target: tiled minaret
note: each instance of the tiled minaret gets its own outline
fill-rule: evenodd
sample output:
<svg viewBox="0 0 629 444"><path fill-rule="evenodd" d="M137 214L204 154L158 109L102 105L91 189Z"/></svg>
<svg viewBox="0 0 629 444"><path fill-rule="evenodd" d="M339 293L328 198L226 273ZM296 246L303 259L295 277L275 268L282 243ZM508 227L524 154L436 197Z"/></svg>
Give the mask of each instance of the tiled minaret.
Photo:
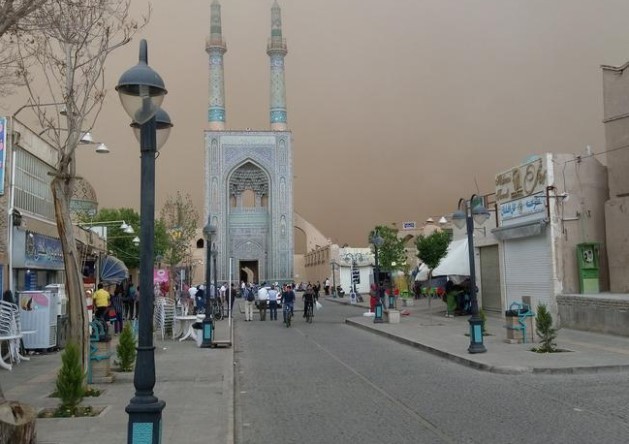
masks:
<svg viewBox="0 0 629 444"><path fill-rule="evenodd" d="M225 121L226 119L225 110L223 54L228 50L222 36L221 15L221 7L218 0L212 0L211 10L210 36L206 43L206 51L209 56L209 102L208 113L209 129L217 131L225 130Z"/></svg>
<svg viewBox="0 0 629 444"><path fill-rule="evenodd" d="M287 53L287 49L286 42L282 35L281 9L275 0L271 10L271 37L268 42L267 49L267 53L270 58L270 117L271 129L275 131L287 131L287 117L285 91L284 64L284 58Z"/></svg>

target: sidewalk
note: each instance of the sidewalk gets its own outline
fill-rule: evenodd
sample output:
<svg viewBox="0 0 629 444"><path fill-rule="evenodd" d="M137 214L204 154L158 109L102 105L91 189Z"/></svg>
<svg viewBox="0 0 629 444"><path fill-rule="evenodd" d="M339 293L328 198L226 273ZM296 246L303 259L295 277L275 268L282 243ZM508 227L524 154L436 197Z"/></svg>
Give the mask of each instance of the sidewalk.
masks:
<svg viewBox="0 0 629 444"><path fill-rule="evenodd" d="M530 352L533 343L511 344L506 342L506 332L504 318L488 316L486 322L486 329L488 336L483 337L487 353L471 354L467 351L469 344L469 316L445 318L445 304L439 299L429 300L425 298L414 301L414 306L401 308L411 313L407 316L401 316L399 325L386 323L375 324L372 317L360 316L361 312L368 312L369 305L367 301L355 304L358 316L347 319L346 323L412 346L417 348L477 369L491 372L508 374L531 373L561 374L629 370L629 337L623 337L565 329L559 330L556 342L559 349L567 350L566 352L546 354ZM349 298L335 298L327 297L326 301L349 304Z"/></svg>
<svg viewBox="0 0 629 444"><path fill-rule="evenodd" d="M195 341L190 338L182 342L170 339L161 340L161 336L157 333L155 343L156 382L154 390L156 396L167 403L162 413L162 443L186 442L192 444L221 443L230 444L234 442L233 348L198 348ZM98 397L84 398L82 405L104 406L105 410L98 417L62 419L37 419L37 435L39 444L77 444L87 442L94 444L109 444L126 442L127 437L128 417L125 408L134 394L133 373L115 373L116 379L113 383L95 385L104 392ZM0 381L7 400L18 400L39 409L58 406L58 399L48 397L54 391L56 375L61 363L61 351L52 353L31 355L29 361L14 365L12 372L0 369ZM216 338L228 339L228 319L216 323ZM112 340L112 370L117 338L115 336Z"/></svg>

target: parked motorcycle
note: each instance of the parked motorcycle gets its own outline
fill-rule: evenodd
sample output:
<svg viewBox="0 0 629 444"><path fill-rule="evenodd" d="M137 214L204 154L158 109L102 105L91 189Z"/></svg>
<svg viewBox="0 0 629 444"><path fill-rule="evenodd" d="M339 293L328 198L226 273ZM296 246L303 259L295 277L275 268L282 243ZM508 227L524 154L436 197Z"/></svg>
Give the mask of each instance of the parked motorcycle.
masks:
<svg viewBox="0 0 629 444"><path fill-rule="evenodd" d="M346 292L342 289L341 285L337 285L336 289L336 293L338 297L344 297L345 293Z"/></svg>

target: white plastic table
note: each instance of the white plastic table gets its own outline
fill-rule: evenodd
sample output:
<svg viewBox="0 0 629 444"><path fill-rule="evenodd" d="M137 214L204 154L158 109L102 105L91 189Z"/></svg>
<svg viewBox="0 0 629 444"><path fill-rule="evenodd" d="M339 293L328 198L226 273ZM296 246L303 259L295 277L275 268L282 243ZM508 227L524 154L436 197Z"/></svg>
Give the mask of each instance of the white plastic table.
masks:
<svg viewBox="0 0 629 444"><path fill-rule="evenodd" d="M175 316L174 318L176 325L176 332L174 335L175 340L178 338L180 342L190 337L196 341L196 335L192 326L192 325L200 316L189 315L191 316ZM203 320L204 316L203 317L198 320Z"/></svg>

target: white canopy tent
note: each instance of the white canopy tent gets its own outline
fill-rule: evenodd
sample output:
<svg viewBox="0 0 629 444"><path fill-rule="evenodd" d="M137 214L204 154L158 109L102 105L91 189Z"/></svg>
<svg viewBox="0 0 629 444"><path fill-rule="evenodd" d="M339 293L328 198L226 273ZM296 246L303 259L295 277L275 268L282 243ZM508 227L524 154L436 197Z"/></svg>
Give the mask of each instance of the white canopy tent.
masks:
<svg viewBox="0 0 629 444"><path fill-rule="evenodd" d="M414 280L417 282L422 282L427 280L429 275L430 270L426 264L422 263L419 267L416 275Z"/></svg>
<svg viewBox="0 0 629 444"><path fill-rule="evenodd" d="M468 242L467 238L452 241L448 247L447 254L433 271L432 276L448 276L452 275L469 276L469 259Z"/></svg>

